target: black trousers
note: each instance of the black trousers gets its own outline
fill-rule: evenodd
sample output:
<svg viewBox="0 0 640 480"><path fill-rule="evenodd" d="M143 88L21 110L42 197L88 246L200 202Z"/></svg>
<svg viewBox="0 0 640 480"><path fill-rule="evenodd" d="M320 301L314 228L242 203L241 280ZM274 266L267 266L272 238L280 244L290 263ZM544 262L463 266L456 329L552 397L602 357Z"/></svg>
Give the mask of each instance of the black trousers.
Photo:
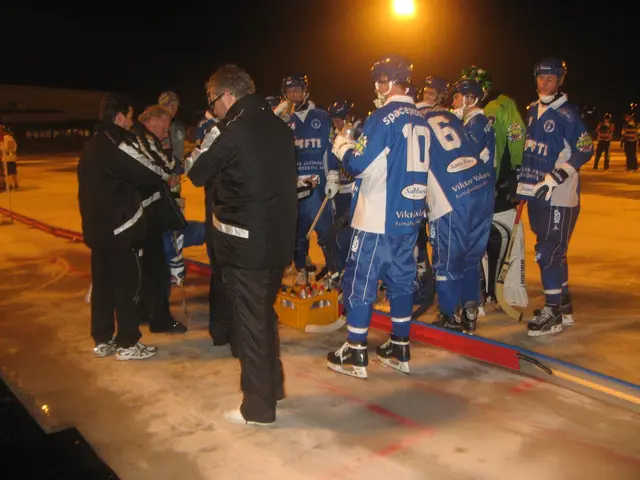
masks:
<svg viewBox="0 0 640 480"><path fill-rule="evenodd" d="M241 386L244 396L240 411L246 420L269 423L275 421L277 400L284 397L284 377L282 364L280 358L280 351L277 316L273 307L281 282L284 268L265 270L248 270L231 267L224 267L221 272L224 285L233 313L233 326L241 367Z"/></svg>
<svg viewBox="0 0 640 480"><path fill-rule="evenodd" d="M610 141L598 141L595 155L594 164L594 169L598 168L599 161L602 154L604 151L604 168L605 170L609 169L609 153Z"/></svg>
<svg viewBox="0 0 640 480"><path fill-rule="evenodd" d="M140 318L149 323L150 327L161 328L172 325L175 321L170 312L169 300L170 288L170 271L165 256L164 250L163 235L161 231L149 231L142 246L143 253L140 259L142 274L142 283L140 299Z"/></svg>
<svg viewBox="0 0 640 480"><path fill-rule="evenodd" d="M211 261L211 270L209 296L209 332L214 345L220 345L231 344L231 350L234 357L238 357L235 339L233 336L233 311L222 280L222 271L211 247L209 254Z"/></svg>
<svg viewBox="0 0 640 480"><path fill-rule="evenodd" d="M91 254L92 287L91 306L91 334L96 344L106 343L112 339L115 331L114 310L117 318L117 335L115 339L116 343L119 347L126 348L135 345L141 336L138 326L138 301L141 283L141 271L139 261L138 252L133 250L127 250L116 252L108 252L92 249Z"/></svg>
<svg viewBox="0 0 640 480"><path fill-rule="evenodd" d="M636 152L637 148L637 141L632 142L628 141L624 141L624 150L626 158L626 170L638 170L638 165Z"/></svg>

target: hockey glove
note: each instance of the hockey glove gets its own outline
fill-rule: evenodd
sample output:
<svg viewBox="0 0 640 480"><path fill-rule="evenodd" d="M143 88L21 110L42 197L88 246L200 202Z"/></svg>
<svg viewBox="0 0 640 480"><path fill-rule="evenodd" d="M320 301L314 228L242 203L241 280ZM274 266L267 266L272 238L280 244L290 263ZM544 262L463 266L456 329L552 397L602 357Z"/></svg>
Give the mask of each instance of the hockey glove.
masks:
<svg viewBox="0 0 640 480"><path fill-rule="evenodd" d="M298 200L301 200L310 196L314 186L311 182L305 181L298 181L297 186L297 194Z"/></svg>
<svg viewBox="0 0 640 480"><path fill-rule="evenodd" d="M293 109L293 104L290 102L285 100L278 105L274 110L274 114L282 119L286 122L290 120Z"/></svg>
<svg viewBox="0 0 640 480"><path fill-rule="evenodd" d="M563 168L557 168L545 175L544 179L533 187L533 194L536 199L548 201L550 200L554 189L563 183L570 176Z"/></svg>
<svg viewBox="0 0 640 480"><path fill-rule="evenodd" d="M339 176L338 171L332 170L327 173L327 181L325 187L325 194L329 199L333 199L338 192L340 187L339 182Z"/></svg>
<svg viewBox="0 0 640 480"><path fill-rule="evenodd" d="M332 148L332 153L342 162L344 156L347 151L354 148L355 144L354 140L350 140L342 134L339 134L335 137Z"/></svg>

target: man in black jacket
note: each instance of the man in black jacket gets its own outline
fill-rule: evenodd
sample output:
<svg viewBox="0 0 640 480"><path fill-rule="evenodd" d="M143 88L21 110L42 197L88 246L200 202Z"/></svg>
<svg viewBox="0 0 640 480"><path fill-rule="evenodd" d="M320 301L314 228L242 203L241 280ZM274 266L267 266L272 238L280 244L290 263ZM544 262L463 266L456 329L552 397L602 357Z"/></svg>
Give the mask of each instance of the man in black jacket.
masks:
<svg viewBox="0 0 640 480"><path fill-rule="evenodd" d="M140 313L141 321L148 322L150 331L154 333L183 333L187 331L187 327L173 317L170 311L170 270L165 256L163 236L167 230L160 214L157 210L163 206L158 203L150 204L145 208L145 212L149 218L146 237L142 247L145 254L141 259L142 283L140 299ZM147 156L152 159L157 168L161 168L170 174L168 188L179 182L179 176L174 175L177 162L163 151L161 140L168 136L171 119L171 112L160 105L154 105L146 109L139 117L139 122L134 123L132 131L136 136L141 147ZM153 192L143 192L146 197Z"/></svg>
<svg viewBox="0 0 640 480"><path fill-rule="evenodd" d="M276 420L276 401L284 397L282 364L280 360L277 320L273 305L280 286L284 268L293 260L297 213L297 179L295 153L292 135L287 125L274 115L265 99L254 94L255 88L251 77L236 65L225 65L211 76L207 85L210 106L217 118L223 119L206 134L188 175L195 186L206 186L211 209L215 261L220 263L222 280L232 308L234 334L241 365L241 385L244 396L241 406L224 414L225 419L235 423L268 424Z"/></svg>
<svg viewBox="0 0 640 480"><path fill-rule="evenodd" d="M128 99L116 94L108 94L103 97L100 107L100 121L93 136L82 151L77 170L79 187L78 195L84 241L91 251L92 286L91 309L91 332L95 342L94 354L99 358L114 354L118 360L145 359L156 354L156 348L146 346L139 342L141 336L138 326L138 303L141 285L140 248L146 236L146 219L144 213L144 206L154 201L156 193L146 198L139 193L143 190L158 191L169 178L169 174L163 169L155 166L142 150L135 136L131 132L133 109ZM114 338L114 309L116 313L118 329Z"/></svg>

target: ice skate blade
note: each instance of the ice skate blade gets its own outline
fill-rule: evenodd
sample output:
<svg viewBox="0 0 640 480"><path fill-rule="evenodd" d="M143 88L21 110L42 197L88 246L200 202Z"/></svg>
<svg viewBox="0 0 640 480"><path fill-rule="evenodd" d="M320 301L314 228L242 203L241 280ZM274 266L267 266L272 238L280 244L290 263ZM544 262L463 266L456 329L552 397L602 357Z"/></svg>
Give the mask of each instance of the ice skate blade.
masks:
<svg viewBox="0 0 640 480"><path fill-rule="evenodd" d="M377 358L380 364L385 367L391 368L401 373L406 374L410 374L409 362L402 362L396 359L386 358L379 356Z"/></svg>
<svg viewBox="0 0 640 480"><path fill-rule="evenodd" d="M569 327L574 326L575 323L572 314L563 314L562 317L562 326L565 327Z"/></svg>
<svg viewBox="0 0 640 480"><path fill-rule="evenodd" d="M336 365L330 362L327 362L327 367L339 373L358 378L367 379L367 372L366 367L350 366Z"/></svg>
<svg viewBox="0 0 640 480"><path fill-rule="evenodd" d="M560 324L561 325L555 325L550 328L546 330L534 331L536 330L529 330L528 333L529 336L534 336L534 337L547 335L552 334L554 334L562 332L563 328L564 327Z"/></svg>

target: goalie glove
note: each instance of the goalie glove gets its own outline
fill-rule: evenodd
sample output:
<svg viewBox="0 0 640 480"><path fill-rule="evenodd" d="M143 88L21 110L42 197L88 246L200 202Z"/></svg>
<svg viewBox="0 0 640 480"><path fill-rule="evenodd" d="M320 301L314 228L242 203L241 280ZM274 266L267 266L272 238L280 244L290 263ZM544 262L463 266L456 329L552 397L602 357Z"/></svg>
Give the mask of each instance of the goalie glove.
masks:
<svg viewBox="0 0 640 480"><path fill-rule="evenodd" d="M338 192L340 187L339 182L339 173L334 170L330 170L327 175L327 179L325 187L325 194L329 199L333 199Z"/></svg>
<svg viewBox="0 0 640 480"><path fill-rule="evenodd" d="M533 187L533 194L536 199L548 201L550 200L554 189L563 183L569 177L569 173L565 170L561 168L557 168L545 175L544 179Z"/></svg>
<svg viewBox="0 0 640 480"><path fill-rule="evenodd" d="M332 148L332 153L342 162L344 156L347 151L354 148L355 144L354 140L349 140L345 135L339 134L335 137Z"/></svg>

